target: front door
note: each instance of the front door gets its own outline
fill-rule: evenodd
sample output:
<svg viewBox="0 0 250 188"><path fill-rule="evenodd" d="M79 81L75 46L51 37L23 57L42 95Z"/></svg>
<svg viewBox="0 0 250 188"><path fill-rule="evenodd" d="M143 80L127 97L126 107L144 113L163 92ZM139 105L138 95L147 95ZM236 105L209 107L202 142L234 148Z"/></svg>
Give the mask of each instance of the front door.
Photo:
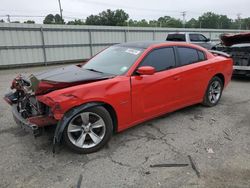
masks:
<svg viewBox="0 0 250 188"><path fill-rule="evenodd" d="M165 112L170 111L174 107L177 97L176 92L177 94L180 86L180 79L178 75L175 71L176 61L174 50L172 47L167 47L165 48L155 49L148 54L142 61L139 66L151 66L156 69L156 73L152 75L139 75L135 73L131 78L131 89L132 105L132 109L133 119L135 122L153 117Z"/></svg>

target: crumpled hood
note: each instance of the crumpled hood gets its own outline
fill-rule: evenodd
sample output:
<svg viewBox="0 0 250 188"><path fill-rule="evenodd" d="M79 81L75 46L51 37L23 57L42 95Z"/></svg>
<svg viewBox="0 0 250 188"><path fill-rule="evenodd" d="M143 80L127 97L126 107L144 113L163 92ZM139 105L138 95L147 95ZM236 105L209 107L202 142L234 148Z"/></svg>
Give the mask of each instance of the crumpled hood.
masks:
<svg viewBox="0 0 250 188"><path fill-rule="evenodd" d="M221 40L225 46L231 46L237 44L250 43L250 33L242 33L238 34L233 34L235 35L229 34L222 34L220 37Z"/></svg>
<svg viewBox="0 0 250 188"><path fill-rule="evenodd" d="M84 69L79 66L75 65L72 65L64 67L55 69L33 75L39 80L43 81L47 81L60 82L69 83L83 81L97 80L109 77L112 76L109 74L101 73L88 70Z"/></svg>
<svg viewBox="0 0 250 188"><path fill-rule="evenodd" d="M93 71L82 68L81 67L80 65L72 65L64 67L50 70L45 72L34 74L30 76L31 87L33 91L37 94L42 94L47 93L51 91L68 87L80 84L92 82L107 79L114 77L114 75L103 73Z"/></svg>

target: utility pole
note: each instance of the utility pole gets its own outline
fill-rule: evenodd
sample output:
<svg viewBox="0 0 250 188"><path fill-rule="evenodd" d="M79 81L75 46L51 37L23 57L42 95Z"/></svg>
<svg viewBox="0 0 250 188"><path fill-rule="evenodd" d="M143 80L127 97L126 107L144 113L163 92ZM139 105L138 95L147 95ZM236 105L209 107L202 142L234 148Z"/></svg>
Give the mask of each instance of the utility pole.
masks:
<svg viewBox="0 0 250 188"><path fill-rule="evenodd" d="M58 0L59 4L60 14L61 18L61 22L63 25L63 20L62 11L63 11L61 7L61 3L60 0Z"/></svg>
<svg viewBox="0 0 250 188"><path fill-rule="evenodd" d="M186 21L185 16L186 18L186 11L182 11L184 12L181 12L181 14L183 18L183 28L185 28Z"/></svg>
<svg viewBox="0 0 250 188"><path fill-rule="evenodd" d="M10 23L11 22L10 17L10 15L6 15L7 17L7 21Z"/></svg>
<svg viewBox="0 0 250 188"><path fill-rule="evenodd" d="M241 13L238 13L237 16L237 18L239 22L239 30L241 30L241 26L242 28L241 23Z"/></svg>

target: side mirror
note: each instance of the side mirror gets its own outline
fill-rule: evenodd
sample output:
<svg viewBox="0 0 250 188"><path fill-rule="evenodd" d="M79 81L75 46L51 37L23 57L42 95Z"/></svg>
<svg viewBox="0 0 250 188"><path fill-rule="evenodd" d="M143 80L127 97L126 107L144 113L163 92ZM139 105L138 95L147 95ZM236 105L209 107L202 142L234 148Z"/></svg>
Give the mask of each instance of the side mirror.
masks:
<svg viewBox="0 0 250 188"><path fill-rule="evenodd" d="M150 66L141 66L143 67L139 67L136 72L140 75L152 75L156 72L154 67Z"/></svg>

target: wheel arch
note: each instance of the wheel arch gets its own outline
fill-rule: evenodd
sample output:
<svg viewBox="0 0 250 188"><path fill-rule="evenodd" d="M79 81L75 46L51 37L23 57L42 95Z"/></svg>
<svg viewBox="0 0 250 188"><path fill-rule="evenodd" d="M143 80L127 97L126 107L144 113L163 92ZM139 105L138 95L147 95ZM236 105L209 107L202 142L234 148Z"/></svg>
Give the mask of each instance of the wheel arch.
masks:
<svg viewBox="0 0 250 188"><path fill-rule="evenodd" d="M114 131L115 132L117 131L118 123L117 115L115 110L112 105L109 104L105 102L99 101L96 101L92 102L88 102L74 107L70 109L65 113L63 117L57 124L56 129L54 135L53 144L59 143L61 142L62 134L69 121L71 120L72 114L75 114L87 109L90 108L97 106L103 106L109 113L111 117L113 125Z"/></svg>
<svg viewBox="0 0 250 188"><path fill-rule="evenodd" d="M222 80L223 86L224 88L225 82L225 77L222 73L218 73L213 76L214 77L218 77Z"/></svg>
<svg viewBox="0 0 250 188"><path fill-rule="evenodd" d="M118 119L117 114L115 110L112 105L111 105L107 103L102 103L101 106L103 106L109 113L111 117L113 124L113 129L114 133L116 133L118 128Z"/></svg>

